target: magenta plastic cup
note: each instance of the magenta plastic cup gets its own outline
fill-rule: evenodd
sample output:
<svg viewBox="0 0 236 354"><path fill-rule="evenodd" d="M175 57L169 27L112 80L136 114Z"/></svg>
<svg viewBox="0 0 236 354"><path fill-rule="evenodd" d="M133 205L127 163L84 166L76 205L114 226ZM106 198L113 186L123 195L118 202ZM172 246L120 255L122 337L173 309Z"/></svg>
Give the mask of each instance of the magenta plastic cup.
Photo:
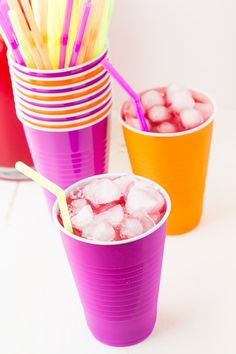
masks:
<svg viewBox="0 0 236 354"><path fill-rule="evenodd" d="M108 53L107 49L106 51L96 58L90 61L84 63L78 66L63 69L51 70L45 70L33 69L17 64L16 62L12 60L9 54L8 55L8 59L10 64L17 72L37 78L47 78L54 77L54 78L74 75L90 70L101 63L102 60L107 57Z"/></svg>
<svg viewBox="0 0 236 354"><path fill-rule="evenodd" d="M108 140L109 136L109 128L110 114L101 120L95 122L89 125L75 128L73 130L63 129L65 130L41 129L38 127L27 124L22 120L27 141L29 146L36 170L43 175L57 184L64 189L77 181L90 176L107 172L109 144ZM51 211L52 206L55 201L55 197L50 192L45 191L49 208Z"/></svg>
<svg viewBox="0 0 236 354"><path fill-rule="evenodd" d="M132 239L114 242L98 242L84 239L67 232L57 220L58 207L56 202L53 208L53 217L56 227L60 230L63 243L84 310L88 326L95 337L100 341L108 345L120 347L133 345L142 341L150 335L156 323L158 298L166 231L166 223L170 210L170 199L164 189L149 180L141 178L147 182L158 187L167 201L167 209L163 218L157 225L147 232ZM85 179L69 187L65 192L69 192L75 188L96 178L119 176L123 174L109 174Z"/></svg>

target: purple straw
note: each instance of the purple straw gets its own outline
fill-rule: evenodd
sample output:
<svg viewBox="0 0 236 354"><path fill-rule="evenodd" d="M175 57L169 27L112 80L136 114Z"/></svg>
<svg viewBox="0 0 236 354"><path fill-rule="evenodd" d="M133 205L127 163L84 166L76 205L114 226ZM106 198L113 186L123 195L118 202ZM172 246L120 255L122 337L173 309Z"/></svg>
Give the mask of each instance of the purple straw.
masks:
<svg viewBox="0 0 236 354"><path fill-rule="evenodd" d="M75 66L77 61L78 57L81 47L84 35L88 20L91 8L91 0L87 0L85 4L83 9L82 20L78 29L78 30L73 48L72 53L71 59L70 60L69 67Z"/></svg>
<svg viewBox="0 0 236 354"><path fill-rule="evenodd" d="M6 13L4 17L4 15L0 10L0 24L10 45L12 49L15 60L18 64L26 66L23 58L19 50L19 44L10 24L8 22L8 17Z"/></svg>
<svg viewBox="0 0 236 354"><path fill-rule="evenodd" d="M69 33L70 27L71 18L73 5L73 0L67 0L67 2L65 12L64 22L61 40L60 57L59 63L59 67L60 69L65 67L66 54L66 50L68 42Z"/></svg>
<svg viewBox="0 0 236 354"><path fill-rule="evenodd" d="M131 87L117 71L108 61L104 59L102 62L102 64L104 67L114 78L121 86L131 97L132 98L135 105L138 119L142 130L144 131L148 131L148 129L146 121L144 116L140 99L139 95L134 91Z"/></svg>

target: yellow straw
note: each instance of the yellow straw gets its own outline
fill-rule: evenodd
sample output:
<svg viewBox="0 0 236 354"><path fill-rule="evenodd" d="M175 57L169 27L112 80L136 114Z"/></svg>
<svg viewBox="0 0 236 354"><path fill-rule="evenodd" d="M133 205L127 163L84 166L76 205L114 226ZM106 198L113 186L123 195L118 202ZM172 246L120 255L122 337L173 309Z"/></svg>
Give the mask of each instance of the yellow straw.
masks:
<svg viewBox="0 0 236 354"><path fill-rule="evenodd" d="M79 24L81 19L84 1L80 0L74 0L73 5L71 20L69 35L67 47L66 62L65 67L68 67L72 53L72 52L74 45Z"/></svg>
<svg viewBox="0 0 236 354"><path fill-rule="evenodd" d="M16 11L9 11L8 14L12 24L14 31L17 35L17 38L20 45L23 49L22 52L23 58L28 67L37 68L41 67L40 66L40 60L39 55L37 52L37 50L32 42L33 40L30 33L27 36L26 34L23 30L15 12Z"/></svg>
<svg viewBox="0 0 236 354"><path fill-rule="evenodd" d="M106 0L100 0L99 2L99 6L95 13L95 16L93 22L92 28L90 34L88 43L88 47L86 48L86 52L84 57L84 61L89 61L92 56L98 35L99 35L100 29L103 24L104 17L106 10L107 7ZM98 7L98 2L97 5Z"/></svg>
<svg viewBox="0 0 236 354"><path fill-rule="evenodd" d="M10 6L11 11L9 11L9 15L10 17L10 12L14 20L12 21L17 22L17 20L19 24L22 29L23 34L26 41L28 45L35 63L37 68L42 69L44 68L44 65L35 45L34 38L33 40L32 34L28 27L26 20L22 12L18 2L17 0L8 0L9 8Z"/></svg>
<svg viewBox="0 0 236 354"><path fill-rule="evenodd" d="M15 168L20 172L49 191L57 197L61 214L62 219L64 227L68 232L73 233L73 230L69 214L68 207L66 199L65 191L51 181L47 179L28 166L19 160L15 165Z"/></svg>
<svg viewBox="0 0 236 354"><path fill-rule="evenodd" d="M109 27L111 20L114 2L113 0L106 0L106 5L104 11L102 23L100 27L98 35L94 44L93 51L92 50L88 59L86 57L86 60L90 60L99 55L106 49L107 45L107 38Z"/></svg>
<svg viewBox="0 0 236 354"><path fill-rule="evenodd" d="M77 64L80 64L84 62L86 51L90 40L90 36L93 26L94 25L96 20L98 17L98 13L100 13L100 0L93 0L92 6L88 22L86 27L86 31L85 32L84 37L80 51L77 62ZM103 1L105 0L101 0Z"/></svg>
<svg viewBox="0 0 236 354"><path fill-rule="evenodd" d="M50 0L48 3L48 30L47 28L48 34L48 45L49 53L52 65L54 69L57 69L58 67L60 51L61 37L63 24L63 20L61 17L61 8L66 5L65 4L65 0Z"/></svg>
<svg viewBox="0 0 236 354"><path fill-rule="evenodd" d="M47 45L47 27L48 7L48 0L31 0L31 3L34 15L36 21L43 40L44 44Z"/></svg>
<svg viewBox="0 0 236 354"><path fill-rule="evenodd" d="M29 0L21 0L22 6L23 4L24 11L30 26L31 30L31 32L35 41L37 47L41 56L45 66L48 70L52 68L47 50L47 49L41 36L36 23L35 20L32 9L28 1Z"/></svg>

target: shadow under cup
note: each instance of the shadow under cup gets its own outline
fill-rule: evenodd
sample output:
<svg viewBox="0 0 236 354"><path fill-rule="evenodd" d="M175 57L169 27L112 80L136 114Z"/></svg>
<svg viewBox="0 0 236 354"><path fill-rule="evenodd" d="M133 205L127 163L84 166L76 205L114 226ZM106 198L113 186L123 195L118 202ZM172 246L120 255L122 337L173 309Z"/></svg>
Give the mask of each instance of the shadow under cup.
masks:
<svg viewBox="0 0 236 354"><path fill-rule="evenodd" d="M131 127L121 118L122 127L132 169L135 174L143 176L161 184L166 189L170 196L172 205L172 209L168 221L167 230L167 234L172 235L182 234L190 231L197 226L200 221L202 214L204 194L213 126L213 121L215 114L215 104L208 96L197 91L192 92L204 98L205 102L209 102L214 106L214 111L211 117L203 124L196 128L178 133L166 134L149 133L137 130ZM123 118L123 110L121 114Z"/></svg>
<svg viewBox="0 0 236 354"><path fill-rule="evenodd" d="M115 242L99 242L87 240L68 233L59 223L57 217L57 202L53 209L53 217L56 227L60 230L62 239L84 310L88 325L92 333L99 341L112 346L129 346L140 342L150 335L155 325L157 313L157 305L166 232L166 222L170 209L170 201L166 192L158 185L167 203L167 211L160 223L144 234L132 239ZM82 184L90 181L95 178L121 176L108 174L87 179L75 184L67 189L66 193ZM154 182L144 179L149 183L153 184Z"/></svg>

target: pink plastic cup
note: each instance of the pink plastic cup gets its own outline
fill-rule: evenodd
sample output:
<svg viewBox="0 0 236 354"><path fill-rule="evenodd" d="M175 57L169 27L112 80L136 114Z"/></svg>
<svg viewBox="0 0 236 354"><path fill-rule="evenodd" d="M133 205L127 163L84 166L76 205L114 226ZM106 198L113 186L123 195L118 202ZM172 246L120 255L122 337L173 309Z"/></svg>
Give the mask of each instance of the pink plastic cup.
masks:
<svg viewBox="0 0 236 354"><path fill-rule="evenodd" d="M147 182L158 187L167 201L167 210L163 218L157 225L147 232L132 239L115 242L96 242L84 239L69 233L62 227L57 218L58 208L57 202L53 206L53 217L56 227L60 230L62 239L84 310L88 325L94 336L100 341L106 344L119 347L128 346L141 342L150 335L156 322L158 297L162 265L163 253L166 235L166 223L170 210L170 199L164 189L149 180L139 177ZM76 183L68 188L67 192L94 179L121 175L108 174L89 178Z"/></svg>
<svg viewBox="0 0 236 354"><path fill-rule="evenodd" d="M108 141L110 116L106 116L101 120L89 125L75 128L72 130L64 129L66 130L41 129L27 124L23 121L24 130L34 163L34 165L37 171L64 189L76 182L87 177L107 172L108 164L108 159L109 145ZM50 192L45 191L49 208L51 211L52 206L55 201L55 197Z"/></svg>

